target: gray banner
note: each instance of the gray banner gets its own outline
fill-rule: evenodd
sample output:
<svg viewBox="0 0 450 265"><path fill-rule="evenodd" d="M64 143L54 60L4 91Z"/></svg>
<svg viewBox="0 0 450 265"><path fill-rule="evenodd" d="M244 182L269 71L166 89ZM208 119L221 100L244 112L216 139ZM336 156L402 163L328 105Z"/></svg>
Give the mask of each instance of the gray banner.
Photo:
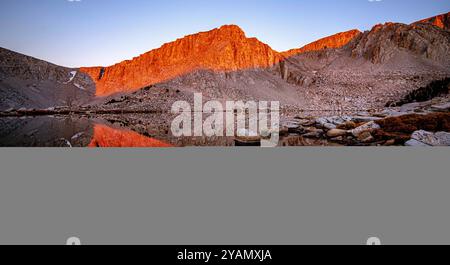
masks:
<svg viewBox="0 0 450 265"><path fill-rule="evenodd" d="M71 236L79 237L83 244L364 244L370 236L379 237L383 244L450 244L450 177L449 148L420 149L400 148L242 148L133 149L0 149L0 244L63 244Z"/></svg>

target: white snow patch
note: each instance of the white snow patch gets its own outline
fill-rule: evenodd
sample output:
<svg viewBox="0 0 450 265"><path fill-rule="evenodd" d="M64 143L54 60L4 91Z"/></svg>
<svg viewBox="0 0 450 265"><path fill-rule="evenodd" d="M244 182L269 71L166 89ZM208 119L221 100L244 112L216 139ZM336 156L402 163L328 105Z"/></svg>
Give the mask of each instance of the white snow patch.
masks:
<svg viewBox="0 0 450 265"><path fill-rule="evenodd" d="M67 84L73 81L73 80L76 76L77 75L77 71L71 71L70 73L70 77L69 81L68 81L63 84Z"/></svg>
<svg viewBox="0 0 450 265"><path fill-rule="evenodd" d="M59 139L63 141L64 141L68 147L72 148L73 147L71 143L71 142L64 138Z"/></svg>
<svg viewBox="0 0 450 265"><path fill-rule="evenodd" d="M74 140L80 137L85 133L81 132L79 133L78 133L71 137L71 140Z"/></svg>
<svg viewBox="0 0 450 265"><path fill-rule="evenodd" d="M84 87L76 83L74 83L74 86L80 89L81 90L86 90Z"/></svg>

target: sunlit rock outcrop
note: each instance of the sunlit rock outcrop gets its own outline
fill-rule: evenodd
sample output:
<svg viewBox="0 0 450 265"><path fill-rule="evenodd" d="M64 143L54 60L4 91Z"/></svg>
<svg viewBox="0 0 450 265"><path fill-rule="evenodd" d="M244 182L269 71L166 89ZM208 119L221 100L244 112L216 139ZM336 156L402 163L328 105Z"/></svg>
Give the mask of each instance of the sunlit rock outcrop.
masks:
<svg viewBox="0 0 450 265"><path fill-rule="evenodd" d="M165 44L161 47L144 54L131 60L125 61L109 67L103 67L81 68L82 71L90 75L97 85L96 96L103 96L119 92L127 92L136 90L146 86L160 82L200 69L204 69L220 71L232 71L251 68L268 67L277 63L283 58L280 54L255 38L247 38L244 32L236 25L227 25L216 29L187 36L170 43Z"/></svg>

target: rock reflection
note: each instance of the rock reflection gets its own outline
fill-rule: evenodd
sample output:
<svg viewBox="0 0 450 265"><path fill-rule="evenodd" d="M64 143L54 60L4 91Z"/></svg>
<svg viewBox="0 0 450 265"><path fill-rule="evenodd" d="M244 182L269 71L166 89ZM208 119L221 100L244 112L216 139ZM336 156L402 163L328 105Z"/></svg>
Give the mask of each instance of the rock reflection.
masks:
<svg viewBox="0 0 450 265"><path fill-rule="evenodd" d="M130 147L136 148L143 147L156 147L160 148L173 147L171 144L152 138L144 136L132 131L128 130L112 128L105 125L99 124L94 124L94 133L91 141L87 147Z"/></svg>

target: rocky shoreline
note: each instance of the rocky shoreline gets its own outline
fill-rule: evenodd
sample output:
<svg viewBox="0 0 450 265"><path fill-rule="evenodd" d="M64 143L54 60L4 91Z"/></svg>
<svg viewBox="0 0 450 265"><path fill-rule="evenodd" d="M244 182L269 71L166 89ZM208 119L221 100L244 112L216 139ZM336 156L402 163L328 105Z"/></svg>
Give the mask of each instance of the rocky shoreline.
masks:
<svg viewBox="0 0 450 265"><path fill-rule="evenodd" d="M161 113L164 111L152 110L145 110L123 109L102 109L80 108L76 109L60 108L35 109L30 109L22 108L17 110L15 109L11 109L3 111L0 111L0 117L10 117L33 116L61 115L92 115L115 114L132 114Z"/></svg>
<svg viewBox="0 0 450 265"><path fill-rule="evenodd" d="M400 107L388 108L380 112L366 112L355 115L347 115L323 117L314 118L297 116L290 119L285 119L281 124L281 135L298 135L304 138L322 139L342 145L347 146L450 146L450 100L446 97L444 98L437 98L424 102L407 104Z"/></svg>
<svg viewBox="0 0 450 265"><path fill-rule="evenodd" d="M326 143L326 145L347 146L450 146L450 97L448 96L437 97L427 101L408 103L398 107L387 107L381 110L374 110L364 111L353 114L326 115L325 111L316 116L308 112L302 112L294 109L282 108L280 127L281 144L286 141L294 141L299 143L290 145L315 145L314 143ZM169 134L170 113L153 109L138 110L134 109L106 109L87 106L74 109L63 107L59 107L43 109L11 109L0 113L0 117L49 116L55 115L64 116L76 115L90 118L101 117L113 117L118 121L127 120L124 126L143 135L154 135ZM236 145L252 146L256 145L255 139L248 140L236 137ZM156 120L162 120L156 127ZM144 114L148 114L152 117L145 118Z"/></svg>

